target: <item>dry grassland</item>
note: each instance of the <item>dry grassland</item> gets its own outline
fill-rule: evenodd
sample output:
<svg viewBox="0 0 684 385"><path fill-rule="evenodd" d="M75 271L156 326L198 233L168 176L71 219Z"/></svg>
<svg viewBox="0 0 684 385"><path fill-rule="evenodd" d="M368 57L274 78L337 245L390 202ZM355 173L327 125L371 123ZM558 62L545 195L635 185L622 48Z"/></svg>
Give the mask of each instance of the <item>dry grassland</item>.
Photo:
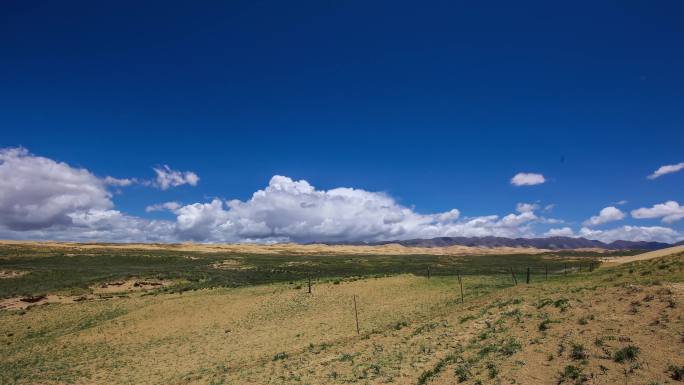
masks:
<svg viewBox="0 0 684 385"><path fill-rule="evenodd" d="M677 371L684 363L684 253L578 274L553 277L548 281L536 276L530 285L511 286L509 275L462 277L467 299L461 304L457 278L448 276L430 278L408 275L323 282L314 282L313 295L308 295L305 281L234 288L218 288L170 294L132 292L106 300L37 306L25 311L0 311L0 383L5 384L396 384L678 384ZM357 295L361 335L356 334L352 295Z"/></svg>

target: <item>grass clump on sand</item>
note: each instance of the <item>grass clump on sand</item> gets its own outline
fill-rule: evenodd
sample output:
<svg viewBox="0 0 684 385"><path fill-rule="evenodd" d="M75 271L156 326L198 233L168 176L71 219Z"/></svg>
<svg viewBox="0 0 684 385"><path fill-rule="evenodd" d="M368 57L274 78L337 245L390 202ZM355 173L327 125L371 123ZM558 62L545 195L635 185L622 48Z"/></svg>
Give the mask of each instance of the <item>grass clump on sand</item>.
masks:
<svg viewBox="0 0 684 385"><path fill-rule="evenodd" d="M629 345L615 352L613 356L614 361L619 363L623 363L627 361L631 362L636 360L640 354L640 350L637 346Z"/></svg>
<svg viewBox="0 0 684 385"><path fill-rule="evenodd" d="M558 382L559 385L565 383L573 383L577 385L580 385L584 383L588 380L587 376L584 374L582 368L578 367L574 365L567 365L564 369L560 374Z"/></svg>

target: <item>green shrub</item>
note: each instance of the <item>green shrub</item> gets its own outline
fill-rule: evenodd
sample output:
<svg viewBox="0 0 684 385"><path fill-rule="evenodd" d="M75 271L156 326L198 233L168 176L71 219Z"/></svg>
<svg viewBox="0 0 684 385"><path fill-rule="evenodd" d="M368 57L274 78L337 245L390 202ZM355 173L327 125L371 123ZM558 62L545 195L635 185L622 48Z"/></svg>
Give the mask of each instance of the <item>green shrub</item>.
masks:
<svg viewBox="0 0 684 385"><path fill-rule="evenodd" d="M541 331L545 331L549 329L549 326L552 322L549 318L545 319L538 325L538 330Z"/></svg>
<svg viewBox="0 0 684 385"><path fill-rule="evenodd" d="M577 360L583 360L587 358L588 358L588 354L585 349L583 345L579 344L573 344L573 346L570 355L572 359Z"/></svg>
<svg viewBox="0 0 684 385"><path fill-rule="evenodd" d="M498 375L498 370L495 364L491 362L490 362L486 364L486 367L488 371L489 378L492 379L496 378Z"/></svg>
<svg viewBox="0 0 684 385"><path fill-rule="evenodd" d="M638 356L641 350L636 346L632 345L628 345L628 346L621 349L615 352L613 358L615 362L622 363L626 361L635 361Z"/></svg>
<svg viewBox="0 0 684 385"><path fill-rule="evenodd" d="M522 345L514 338L511 337L500 347L499 352L507 356L511 356L522 349Z"/></svg>
<svg viewBox="0 0 684 385"><path fill-rule="evenodd" d="M564 369L560 374L558 383L561 384L569 380L573 380L575 384L581 384L587 381L587 376L583 374L582 369L576 366L572 365L567 365Z"/></svg>
<svg viewBox="0 0 684 385"><path fill-rule="evenodd" d="M464 363L459 365L454 369L454 373L456 376L459 383L467 381L470 376L470 370L469 365L468 365Z"/></svg>
<svg viewBox="0 0 684 385"><path fill-rule="evenodd" d="M670 365L668 368L669 373L670 371L670 376L673 380L680 381L684 381L684 366L680 367L679 367L675 365Z"/></svg>

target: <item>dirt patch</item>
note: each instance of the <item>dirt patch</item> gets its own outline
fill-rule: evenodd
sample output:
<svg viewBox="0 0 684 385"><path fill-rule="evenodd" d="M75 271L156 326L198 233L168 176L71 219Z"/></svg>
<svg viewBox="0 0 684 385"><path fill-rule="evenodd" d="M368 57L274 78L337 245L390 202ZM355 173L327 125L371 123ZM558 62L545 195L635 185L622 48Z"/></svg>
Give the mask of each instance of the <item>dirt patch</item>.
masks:
<svg viewBox="0 0 684 385"><path fill-rule="evenodd" d="M5 279L16 278L27 274L29 272L24 271L4 270L0 270L0 279Z"/></svg>
<svg viewBox="0 0 684 385"><path fill-rule="evenodd" d="M128 280L107 282L90 287L94 294L103 294L140 291L148 290L171 285L172 281L159 280L153 279L149 280L135 279L130 279Z"/></svg>
<svg viewBox="0 0 684 385"><path fill-rule="evenodd" d="M50 303L75 303L86 300L92 300L97 299L93 296L69 296L47 295L38 295L40 296L17 297L1 300L0 301L0 310L24 310L34 306L44 305Z"/></svg>
<svg viewBox="0 0 684 385"><path fill-rule="evenodd" d="M92 294L80 295L73 296L52 294L44 295L14 297L0 300L0 311L5 310L24 310L31 307L54 303L71 304L85 301L106 300L117 298L123 296L125 298L127 293L138 292L155 289L173 284L173 281L157 280L130 279L128 280L108 282L90 287Z"/></svg>
<svg viewBox="0 0 684 385"><path fill-rule="evenodd" d="M240 260L228 259L230 260L225 260L221 262L209 265L213 268L223 270L251 270L256 268L250 265L244 265Z"/></svg>
<svg viewBox="0 0 684 385"><path fill-rule="evenodd" d="M282 264L279 266L286 267L305 266L313 266L318 264L311 261L290 261Z"/></svg>

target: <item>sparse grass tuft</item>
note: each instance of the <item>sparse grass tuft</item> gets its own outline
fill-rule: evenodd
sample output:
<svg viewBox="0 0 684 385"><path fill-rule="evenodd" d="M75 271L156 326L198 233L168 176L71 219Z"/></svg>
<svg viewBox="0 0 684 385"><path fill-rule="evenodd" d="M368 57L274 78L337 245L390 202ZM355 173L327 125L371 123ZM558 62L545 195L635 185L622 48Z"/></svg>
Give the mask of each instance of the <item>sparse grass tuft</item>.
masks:
<svg viewBox="0 0 684 385"><path fill-rule="evenodd" d="M432 368L423 372L418 379L417 385L422 385L426 384L435 376L443 371L446 366L455 362L456 362L458 356L455 354L450 354L443 358Z"/></svg>
<svg viewBox="0 0 684 385"><path fill-rule="evenodd" d="M499 349L499 352L506 356L511 356L516 353L522 349L522 344L515 339L516 338L510 337L511 338L507 339Z"/></svg>
<svg viewBox="0 0 684 385"><path fill-rule="evenodd" d="M470 370L470 365L466 363L462 363L458 365L455 367L454 372L458 382L461 383L467 381L471 375Z"/></svg>

